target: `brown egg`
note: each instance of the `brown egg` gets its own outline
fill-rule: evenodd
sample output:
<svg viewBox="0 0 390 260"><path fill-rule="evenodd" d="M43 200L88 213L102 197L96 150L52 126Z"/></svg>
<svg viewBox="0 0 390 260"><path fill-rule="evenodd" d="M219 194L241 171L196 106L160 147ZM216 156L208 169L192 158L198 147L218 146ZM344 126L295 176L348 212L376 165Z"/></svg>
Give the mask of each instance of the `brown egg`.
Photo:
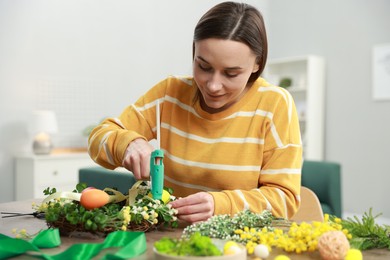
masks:
<svg viewBox="0 0 390 260"><path fill-rule="evenodd" d="M97 189L87 189L89 190L84 190L81 195L80 202L82 206L89 210L101 207L105 205L109 202L109 195L105 192L101 190Z"/></svg>

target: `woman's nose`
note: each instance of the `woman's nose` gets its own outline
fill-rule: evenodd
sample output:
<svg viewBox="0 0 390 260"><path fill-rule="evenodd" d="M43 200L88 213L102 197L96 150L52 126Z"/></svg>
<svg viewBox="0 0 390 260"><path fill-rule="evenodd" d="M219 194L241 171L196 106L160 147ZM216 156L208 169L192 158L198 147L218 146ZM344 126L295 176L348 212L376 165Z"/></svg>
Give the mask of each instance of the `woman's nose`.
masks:
<svg viewBox="0 0 390 260"><path fill-rule="evenodd" d="M214 73L210 78L207 83L207 87L210 91L211 92L215 92L219 91L222 87L223 85L221 77L217 74L219 73Z"/></svg>

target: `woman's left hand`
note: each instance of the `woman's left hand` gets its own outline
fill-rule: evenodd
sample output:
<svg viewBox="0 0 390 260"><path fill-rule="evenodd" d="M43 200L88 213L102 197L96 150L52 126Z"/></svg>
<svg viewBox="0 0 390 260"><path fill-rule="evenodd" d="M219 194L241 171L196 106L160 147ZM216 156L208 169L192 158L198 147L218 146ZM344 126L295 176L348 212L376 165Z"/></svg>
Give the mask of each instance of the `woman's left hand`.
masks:
<svg viewBox="0 0 390 260"><path fill-rule="evenodd" d="M178 217L179 219L190 223L194 223L206 220L212 216L214 212L214 200L212 195L206 192L199 192L188 196L184 198L181 198L170 203L172 207L178 210Z"/></svg>

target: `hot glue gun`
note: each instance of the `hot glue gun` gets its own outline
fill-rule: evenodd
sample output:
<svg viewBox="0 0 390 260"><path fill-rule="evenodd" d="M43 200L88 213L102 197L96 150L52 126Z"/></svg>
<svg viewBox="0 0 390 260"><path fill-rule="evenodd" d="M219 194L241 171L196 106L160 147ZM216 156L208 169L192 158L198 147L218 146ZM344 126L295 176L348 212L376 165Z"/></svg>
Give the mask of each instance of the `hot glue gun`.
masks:
<svg viewBox="0 0 390 260"><path fill-rule="evenodd" d="M163 160L164 154L163 150L159 149L152 151L150 163L151 189L151 191L153 199L162 199L163 190L164 176L164 167Z"/></svg>

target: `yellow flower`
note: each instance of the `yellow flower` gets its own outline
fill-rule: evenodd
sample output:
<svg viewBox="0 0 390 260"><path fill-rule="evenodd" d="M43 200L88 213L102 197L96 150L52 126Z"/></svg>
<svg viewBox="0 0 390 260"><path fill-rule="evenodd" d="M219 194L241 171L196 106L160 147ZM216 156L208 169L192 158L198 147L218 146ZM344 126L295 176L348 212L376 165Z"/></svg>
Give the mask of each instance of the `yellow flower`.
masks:
<svg viewBox="0 0 390 260"><path fill-rule="evenodd" d="M329 214L324 214L324 222L328 222L329 220Z"/></svg>
<svg viewBox="0 0 390 260"><path fill-rule="evenodd" d="M239 229L238 229L233 232L236 234L242 234L243 232L243 230Z"/></svg>
<svg viewBox="0 0 390 260"><path fill-rule="evenodd" d="M283 234L283 230L279 229L275 229L274 231L275 235L282 235Z"/></svg>

